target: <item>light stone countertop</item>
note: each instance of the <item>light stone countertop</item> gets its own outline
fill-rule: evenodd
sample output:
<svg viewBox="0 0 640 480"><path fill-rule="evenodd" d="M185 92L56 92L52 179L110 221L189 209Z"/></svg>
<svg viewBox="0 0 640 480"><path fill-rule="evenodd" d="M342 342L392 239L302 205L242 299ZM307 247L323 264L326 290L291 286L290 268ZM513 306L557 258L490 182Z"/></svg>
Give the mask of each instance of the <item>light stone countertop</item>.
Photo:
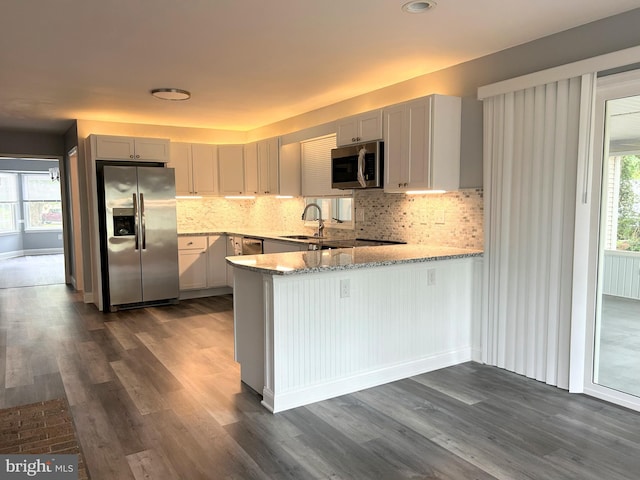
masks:
<svg viewBox="0 0 640 480"><path fill-rule="evenodd" d="M362 268L368 268L389 265L415 263L471 257L481 257L484 253L479 250L464 249L452 247L421 245L393 245L389 246L356 247L256 255L233 256L225 258L233 267L274 275L303 274Z"/></svg>

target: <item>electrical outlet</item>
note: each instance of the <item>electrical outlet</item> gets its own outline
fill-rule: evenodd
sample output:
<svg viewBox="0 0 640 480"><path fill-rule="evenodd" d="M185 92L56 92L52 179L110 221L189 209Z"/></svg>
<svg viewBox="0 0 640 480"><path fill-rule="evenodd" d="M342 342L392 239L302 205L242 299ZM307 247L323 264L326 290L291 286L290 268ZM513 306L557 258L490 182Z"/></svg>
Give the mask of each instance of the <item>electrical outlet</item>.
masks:
<svg viewBox="0 0 640 480"><path fill-rule="evenodd" d="M436 284L436 270L434 269L428 269L427 272L427 285L432 286Z"/></svg>
<svg viewBox="0 0 640 480"><path fill-rule="evenodd" d="M360 222L364 222L365 218L365 215L364 208L361 207L356 209L356 221Z"/></svg>
<svg viewBox="0 0 640 480"><path fill-rule="evenodd" d="M340 298L346 298L350 297L350 280L348 279L343 279L341 280L340 281Z"/></svg>

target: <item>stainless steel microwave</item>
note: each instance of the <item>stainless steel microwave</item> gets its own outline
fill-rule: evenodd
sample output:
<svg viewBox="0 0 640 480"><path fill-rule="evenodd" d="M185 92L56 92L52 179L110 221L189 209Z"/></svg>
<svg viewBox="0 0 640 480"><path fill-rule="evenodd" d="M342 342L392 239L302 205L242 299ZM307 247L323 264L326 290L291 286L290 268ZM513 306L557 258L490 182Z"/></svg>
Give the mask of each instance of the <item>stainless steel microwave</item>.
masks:
<svg viewBox="0 0 640 480"><path fill-rule="evenodd" d="M339 147L331 150L331 168L332 188L343 189L376 188L382 187L383 183L383 166L384 146L383 141L376 141L372 142Z"/></svg>

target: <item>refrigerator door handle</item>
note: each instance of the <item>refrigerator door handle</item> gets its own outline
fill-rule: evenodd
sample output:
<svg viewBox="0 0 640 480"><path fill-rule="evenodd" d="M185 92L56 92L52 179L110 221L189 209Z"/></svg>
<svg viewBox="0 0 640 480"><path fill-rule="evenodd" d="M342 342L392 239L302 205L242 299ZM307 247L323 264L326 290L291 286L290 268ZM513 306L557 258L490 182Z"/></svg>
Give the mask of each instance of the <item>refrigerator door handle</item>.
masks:
<svg viewBox="0 0 640 480"><path fill-rule="evenodd" d="M133 208L134 226L135 250L137 251L139 248L139 230L138 213L138 209L137 198L136 193L133 193Z"/></svg>
<svg viewBox="0 0 640 480"><path fill-rule="evenodd" d="M145 217L144 194L140 192L140 212L141 230L142 246L142 250L146 250L146 232Z"/></svg>

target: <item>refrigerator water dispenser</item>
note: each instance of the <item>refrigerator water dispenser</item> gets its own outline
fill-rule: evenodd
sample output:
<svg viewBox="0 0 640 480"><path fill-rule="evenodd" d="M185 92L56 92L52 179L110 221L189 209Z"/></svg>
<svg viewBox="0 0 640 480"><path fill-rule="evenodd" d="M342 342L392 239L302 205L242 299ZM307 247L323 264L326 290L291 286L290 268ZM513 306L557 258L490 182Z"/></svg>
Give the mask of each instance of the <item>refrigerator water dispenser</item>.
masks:
<svg viewBox="0 0 640 480"><path fill-rule="evenodd" d="M113 226L114 236L131 236L135 235L135 223L134 208L113 208Z"/></svg>

